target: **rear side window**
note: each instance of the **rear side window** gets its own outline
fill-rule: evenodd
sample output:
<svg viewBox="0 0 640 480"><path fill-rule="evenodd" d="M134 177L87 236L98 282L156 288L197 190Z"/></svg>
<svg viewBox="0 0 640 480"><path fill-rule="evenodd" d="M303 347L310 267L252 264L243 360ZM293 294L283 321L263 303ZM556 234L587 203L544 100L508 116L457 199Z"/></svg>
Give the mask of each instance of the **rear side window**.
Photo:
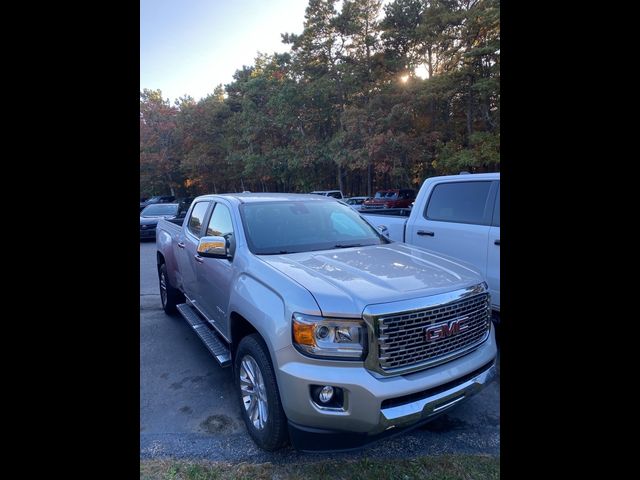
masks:
<svg viewBox="0 0 640 480"><path fill-rule="evenodd" d="M483 182L474 182L444 183L436 185L432 193L425 213L425 217L430 220L474 224L486 224L485 213L491 184L488 180Z"/></svg>
<svg viewBox="0 0 640 480"><path fill-rule="evenodd" d="M198 202L194 207L190 216L188 224L188 228L190 232L199 238L204 217L209 206L209 202Z"/></svg>

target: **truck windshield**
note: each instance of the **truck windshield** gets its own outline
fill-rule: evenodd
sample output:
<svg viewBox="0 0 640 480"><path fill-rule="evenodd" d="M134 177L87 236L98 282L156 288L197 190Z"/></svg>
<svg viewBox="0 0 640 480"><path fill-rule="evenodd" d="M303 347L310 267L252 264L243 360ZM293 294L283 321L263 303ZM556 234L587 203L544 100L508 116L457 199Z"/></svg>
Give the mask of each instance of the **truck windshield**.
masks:
<svg viewBox="0 0 640 480"><path fill-rule="evenodd" d="M381 235L355 211L342 203L330 201L281 201L282 202L246 203L240 206L240 210L249 247L252 253L262 255L293 253L359 246L385 244L389 242Z"/></svg>
<svg viewBox="0 0 640 480"><path fill-rule="evenodd" d="M172 215L176 215L178 210L178 204L154 204L149 206L142 210L141 216L153 216Z"/></svg>

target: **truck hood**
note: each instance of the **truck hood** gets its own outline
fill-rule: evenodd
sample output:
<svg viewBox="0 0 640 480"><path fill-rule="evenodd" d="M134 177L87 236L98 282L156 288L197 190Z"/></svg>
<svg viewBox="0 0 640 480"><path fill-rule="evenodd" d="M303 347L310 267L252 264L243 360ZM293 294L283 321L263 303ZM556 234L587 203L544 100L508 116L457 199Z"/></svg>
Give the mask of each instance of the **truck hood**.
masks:
<svg viewBox="0 0 640 480"><path fill-rule="evenodd" d="M391 302L434 295L481 283L483 279L473 267L453 259L441 256L421 248L400 243L393 243L385 245L379 245L322 251L269 256L261 256L262 260L305 287L315 298L324 316L360 316L367 305Z"/></svg>

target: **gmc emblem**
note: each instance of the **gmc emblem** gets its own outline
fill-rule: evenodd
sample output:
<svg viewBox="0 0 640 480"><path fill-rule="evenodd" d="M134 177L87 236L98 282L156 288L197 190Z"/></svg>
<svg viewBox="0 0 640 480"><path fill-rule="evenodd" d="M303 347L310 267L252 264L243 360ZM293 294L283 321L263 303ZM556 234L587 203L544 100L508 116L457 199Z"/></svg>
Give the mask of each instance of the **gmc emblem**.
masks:
<svg viewBox="0 0 640 480"><path fill-rule="evenodd" d="M468 316L460 317L447 323L430 326L425 328L425 336L426 342L428 342L453 336L458 334L471 327L470 320Z"/></svg>

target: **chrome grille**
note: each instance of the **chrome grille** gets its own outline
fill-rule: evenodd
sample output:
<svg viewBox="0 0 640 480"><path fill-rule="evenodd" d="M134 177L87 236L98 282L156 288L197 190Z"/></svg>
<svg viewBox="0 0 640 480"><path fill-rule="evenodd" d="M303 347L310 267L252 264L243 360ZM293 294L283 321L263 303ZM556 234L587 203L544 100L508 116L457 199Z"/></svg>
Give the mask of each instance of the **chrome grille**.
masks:
<svg viewBox="0 0 640 480"><path fill-rule="evenodd" d="M460 355L482 343L487 337L490 326L490 306L488 293L423 310L378 317L378 348L380 368L385 371L422 364L428 365L446 357ZM452 336L433 339L427 343L425 333L426 327L446 324L460 317L469 317L468 328Z"/></svg>

